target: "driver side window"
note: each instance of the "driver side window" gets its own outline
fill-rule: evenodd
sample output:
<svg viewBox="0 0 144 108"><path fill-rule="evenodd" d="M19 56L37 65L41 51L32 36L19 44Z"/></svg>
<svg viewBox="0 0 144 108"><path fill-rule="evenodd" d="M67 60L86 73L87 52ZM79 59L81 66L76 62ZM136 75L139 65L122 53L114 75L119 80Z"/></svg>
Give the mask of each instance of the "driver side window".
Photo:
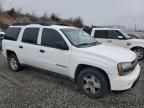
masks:
<svg viewBox="0 0 144 108"><path fill-rule="evenodd" d="M107 33L107 38L110 39L118 39L119 36L121 36L123 35L119 32L115 30L108 30Z"/></svg>
<svg viewBox="0 0 144 108"><path fill-rule="evenodd" d="M41 45L44 46L45 46L53 48L57 48L56 43L57 43L61 42L66 44L64 45L67 45L63 38L62 37L57 31L52 29L44 28L42 32Z"/></svg>

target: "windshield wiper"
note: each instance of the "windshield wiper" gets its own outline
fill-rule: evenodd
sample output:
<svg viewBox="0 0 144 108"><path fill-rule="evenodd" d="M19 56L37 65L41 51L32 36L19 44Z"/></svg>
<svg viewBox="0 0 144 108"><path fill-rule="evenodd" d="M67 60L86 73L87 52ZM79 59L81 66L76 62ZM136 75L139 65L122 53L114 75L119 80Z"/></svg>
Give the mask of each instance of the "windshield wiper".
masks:
<svg viewBox="0 0 144 108"><path fill-rule="evenodd" d="M90 45L97 45L98 42L93 42L91 43L82 43L77 45L77 46Z"/></svg>
<svg viewBox="0 0 144 108"><path fill-rule="evenodd" d="M82 43L80 44L76 45L78 46L89 45L91 44L88 43Z"/></svg>
<svg viewBox="0 0 144 108"><path fill-rule="evenodd" d="M98 42L93 42L91 43L88 44L94 45L98 44Z"/></svg>

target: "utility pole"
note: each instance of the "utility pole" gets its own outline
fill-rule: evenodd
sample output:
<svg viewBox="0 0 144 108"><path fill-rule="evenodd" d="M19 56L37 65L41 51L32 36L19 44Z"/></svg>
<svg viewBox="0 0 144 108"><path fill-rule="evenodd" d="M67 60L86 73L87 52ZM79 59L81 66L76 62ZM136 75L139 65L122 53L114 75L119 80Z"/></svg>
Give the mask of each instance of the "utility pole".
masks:
<svg viewBox="0 0 144 108"><path fill-rule="evenodd" d="M137 32L137 25L135 23L135 32Z"/></svg>

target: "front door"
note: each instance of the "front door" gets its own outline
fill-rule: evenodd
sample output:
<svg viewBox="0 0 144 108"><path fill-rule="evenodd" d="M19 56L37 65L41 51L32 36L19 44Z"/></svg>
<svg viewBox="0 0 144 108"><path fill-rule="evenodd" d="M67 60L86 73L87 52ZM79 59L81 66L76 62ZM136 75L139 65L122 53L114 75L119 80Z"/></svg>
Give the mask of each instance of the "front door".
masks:
<svg viewBox="0 0 144 108"><path fill-rule="evenodd" d="M58 42L62 42L66 44L64 45L68 45L66 43L60 34L56 30L47 28L44 28L42 32L41 42L41 46L39 48L39 54L40 58L39 58L42 64L41 63L42 68L62 74L68 75L69 68L70 52L69 50L64 50L57 48L56 43Z"/></svg>
<svg viewBox="0 0 144 108"><path fill-rule="evenodd" d="M127 45L127 42L125 38L119 31L115 30L107 30L107 36L106 40L107 38L106 43L107 43L119 46L124 47L128 46ZM122 38L119 38L120 37Z"/></svg>

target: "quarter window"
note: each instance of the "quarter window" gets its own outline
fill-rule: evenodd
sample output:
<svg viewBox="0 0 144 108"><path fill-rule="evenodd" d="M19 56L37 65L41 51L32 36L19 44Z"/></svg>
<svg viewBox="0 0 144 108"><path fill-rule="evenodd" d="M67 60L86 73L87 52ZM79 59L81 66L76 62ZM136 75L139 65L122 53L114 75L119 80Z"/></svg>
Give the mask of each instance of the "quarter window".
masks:
<svg viewBox="0 0 144 108"><path fill-rule="evenodd" d="M39 28L26 28L23 34L22 42L33 44L37 44L37 41L39 32Z"/></svg>
<svg viewBox="0 0 144 108"><path fill-rule="evenodd" d="M55 48L56 48L56 43L59 42L64 42L65 43L64 39L62 37L56 30L44 28L42 34L41 45L50 47Z"/></svg>
<svg viewBox="0 0 144 108"><path fill-rule="evenodd" d="M21 30L21 28L16 27L13 27L9 28L6 32L6 36L5 34L4 39L16 41Z"/></svg>

